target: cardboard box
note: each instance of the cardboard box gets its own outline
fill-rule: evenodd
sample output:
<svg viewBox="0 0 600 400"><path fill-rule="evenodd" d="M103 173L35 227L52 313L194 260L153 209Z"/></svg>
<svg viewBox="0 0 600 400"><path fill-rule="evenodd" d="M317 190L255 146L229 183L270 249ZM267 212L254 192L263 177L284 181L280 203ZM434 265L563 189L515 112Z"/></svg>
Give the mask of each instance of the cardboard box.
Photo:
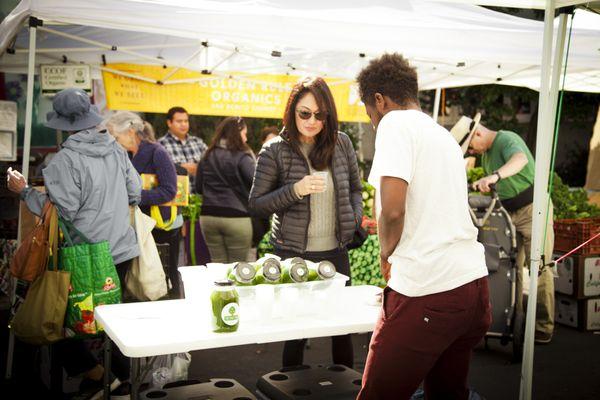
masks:
<svg viewBox="0 0 600 400"><path fill-rule="evenodd" d="M593 331L600 330L600 298L595 298L580 300L558 294L555 297L556 306L555 311L555 321L562 324L586 331Z"/></svg>
<svg viewBox="0 0 600 400"><path fill-rule="evenodd" d="M586 256L573 254L557 264L557 269L558 277L555 281L555 292L568 295L579 299L600 296L600 255ZM561 253L556 253L553 258L556 259L562 255Z"/></svg>

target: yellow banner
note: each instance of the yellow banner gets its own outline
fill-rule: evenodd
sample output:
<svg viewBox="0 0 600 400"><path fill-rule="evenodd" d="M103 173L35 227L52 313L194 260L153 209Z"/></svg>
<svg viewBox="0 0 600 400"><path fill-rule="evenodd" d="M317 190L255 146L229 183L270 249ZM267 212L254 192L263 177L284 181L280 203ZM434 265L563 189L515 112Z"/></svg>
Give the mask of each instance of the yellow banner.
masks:
<svg viewBox="0 0 600 400"><path fill-rule="evenodd" d="M235 116L281 119L292 87L299 80L301 76L259 74L255 75L240 73L227 73L233 78L223 78L184 69L180 69L167 79L167 84L157 84L109 72L103 70L103 77L108 108L115 110L128 110L142 112L165 113L173 106L182 106L194 115ZM340 121L353 122L365 122L369 121L359 97L356 83L344 79L326 78L334 97ZM160 81L169 74L172 69L158 66L129 64L110 64L106 67L127 74Z"/></svg>

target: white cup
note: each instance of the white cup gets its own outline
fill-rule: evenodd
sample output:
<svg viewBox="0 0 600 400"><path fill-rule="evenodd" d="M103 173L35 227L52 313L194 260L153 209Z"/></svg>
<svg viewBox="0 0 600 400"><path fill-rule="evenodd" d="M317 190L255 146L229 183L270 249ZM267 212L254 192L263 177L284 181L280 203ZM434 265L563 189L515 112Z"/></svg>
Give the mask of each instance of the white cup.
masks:
<svg viewBox="0 0 600 400"><path fill-rule="evenodd" d="M324 182L324 187L323 192L327 190L327 186L329 171L315 171L311 174L314 176L316 176L322 178Z"/></svg>
<svg viewBox="0 0 600 400"><path fill-rule="evenodd" d="M257 308L257 312L260 320L264 321L268 321L272 318L273 310L273 306L275 302L275 289L273 285L267 284L261 284L255 286L255 296Z"/></svg>

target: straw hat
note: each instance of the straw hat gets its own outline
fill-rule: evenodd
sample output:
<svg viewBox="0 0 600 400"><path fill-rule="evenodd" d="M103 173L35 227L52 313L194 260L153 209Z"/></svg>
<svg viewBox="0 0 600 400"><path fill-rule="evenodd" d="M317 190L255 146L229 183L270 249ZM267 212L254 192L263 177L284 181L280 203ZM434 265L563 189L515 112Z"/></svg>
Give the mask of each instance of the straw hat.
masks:
<svg viewBox="0 0 600 400"><path fill-rule="evenodd" d="M463 155L467 152L470 142L480 122L481 114L477 113L472 119L466 116L462 116L456 124L452 128L450 132L456 140L461 147Z"/></svg>

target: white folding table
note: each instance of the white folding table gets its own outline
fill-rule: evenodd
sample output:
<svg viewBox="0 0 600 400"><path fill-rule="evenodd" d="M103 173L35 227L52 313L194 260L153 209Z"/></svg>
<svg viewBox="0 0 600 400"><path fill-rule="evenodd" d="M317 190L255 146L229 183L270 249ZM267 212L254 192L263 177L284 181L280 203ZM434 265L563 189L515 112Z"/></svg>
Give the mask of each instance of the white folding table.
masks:
<svg viewBox="0 0 600 400"><path fill-rule="evenodd" d="M238 331L230 333L212 333L208 308L197 303L185 300L176 300L120 304L100 306L95 309L95 317L104 327L108 339L105 349L105 398L108 399L108 376L110 369L110 347L111 341L116 344L123 354L132 359L131 366L132 399L137 399L139 386L138 375L140 358L168 354L240 345L265 343L307 338L332 336L373 331L381 306L374 303L375 295L382 290L374 286L352 286L341 288L336 292L333 306L328 306L328 315L301 315L293 319L275 318L267 320L261 318L246 322L242 316Z"/></svg>

